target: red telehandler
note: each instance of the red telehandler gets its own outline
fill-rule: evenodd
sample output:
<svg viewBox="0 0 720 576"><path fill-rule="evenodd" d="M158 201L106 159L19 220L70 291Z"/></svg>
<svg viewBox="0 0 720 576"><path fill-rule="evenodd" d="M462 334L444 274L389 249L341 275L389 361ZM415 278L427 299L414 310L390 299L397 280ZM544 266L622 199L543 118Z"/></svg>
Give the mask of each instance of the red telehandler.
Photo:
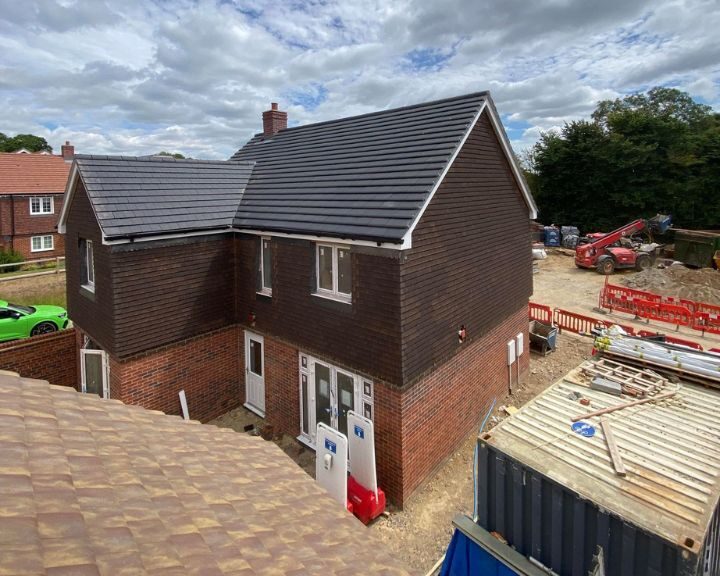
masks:
<svg viewBox="0 0 720 576"><path fill-rule="evenodd" d="M624 269L633 268L637 270L643 270L648 268L652 265L654 258L654 253L639 250L639 243L633 243L630 237L643 231L663 233L669 228L671 220L669 216L659 214L649 220L641 219L636 220L609 233L601 236L593 235L593 241L576 246L575 263L578 267L596 269L599 274L610 275L617 269Z"/></svg>

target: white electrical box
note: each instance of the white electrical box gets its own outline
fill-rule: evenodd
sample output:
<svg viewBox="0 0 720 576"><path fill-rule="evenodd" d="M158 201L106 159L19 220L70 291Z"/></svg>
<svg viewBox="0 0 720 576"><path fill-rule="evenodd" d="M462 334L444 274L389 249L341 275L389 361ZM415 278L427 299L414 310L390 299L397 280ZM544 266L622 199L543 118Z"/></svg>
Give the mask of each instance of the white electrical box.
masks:
<svg viewBox="0 0 720 576"><path fill-rule="evenodd" d="M523 355L524 343L524 334L522 333L518 333L515 340L516 340L516 355L518 358Z"/></svg>
<svg viewBox="0 0 720 576"><path fill-rule="evenodd" d="M372 421L350 410L347 414L349 459L353 477L360 485L378 495L376 472L376 465L374 441L374 430Z"/></svg>
<svg viewBox="0 0 720 576"><path fill-rule="evenodd" d="M516 358L516 345L515 340L511 340L507 342L507 365L510 366L515 362Z"/></svg>
<svg viewBox="0 0 720 576"><path fill-rule="evenodd" d="M346 436L340 432L322 423L318 423L316 439L316 481L328 491L331 496L345 508L347 507L347 484L348 462L348 441Z"/></svg>

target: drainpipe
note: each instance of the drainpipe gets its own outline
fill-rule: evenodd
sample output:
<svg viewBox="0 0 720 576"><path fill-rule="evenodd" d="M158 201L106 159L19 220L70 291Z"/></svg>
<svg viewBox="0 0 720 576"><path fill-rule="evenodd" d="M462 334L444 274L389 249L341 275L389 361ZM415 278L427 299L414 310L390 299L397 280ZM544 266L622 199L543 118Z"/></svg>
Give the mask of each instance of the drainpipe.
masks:
<svg viewBox="0 0 720 576"><path fill-rule="evenodd" d="M15 227L15 199L14 195L11 195L11 234L10 247L13 252L14 250L14 246L15 232L16 234Z"/></svg>

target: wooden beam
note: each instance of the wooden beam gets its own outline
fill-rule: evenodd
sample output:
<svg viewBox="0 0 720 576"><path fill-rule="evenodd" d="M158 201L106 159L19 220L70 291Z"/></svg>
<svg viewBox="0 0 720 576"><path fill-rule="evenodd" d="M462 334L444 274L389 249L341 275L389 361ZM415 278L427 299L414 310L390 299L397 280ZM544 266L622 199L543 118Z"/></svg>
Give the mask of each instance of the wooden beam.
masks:
<svg viewBox="0 0 720 576"><path fill-rule="evenodd" d="M651 397L638 400L623 404L613 406L603 409L578 416L571 419L572 422L575 422L597 416L602 415L626 408L665 399L674 396L677 391L673 391L664 393Z"/></svg>
<svg viewBox="0 0 720 576"><path fill-rule="evenodd" d="M616 474L622 476L626 476L626 470L615 440L610 424L607 420L602 419L600 423L602 428L605 441L607 445Z"/></svg>

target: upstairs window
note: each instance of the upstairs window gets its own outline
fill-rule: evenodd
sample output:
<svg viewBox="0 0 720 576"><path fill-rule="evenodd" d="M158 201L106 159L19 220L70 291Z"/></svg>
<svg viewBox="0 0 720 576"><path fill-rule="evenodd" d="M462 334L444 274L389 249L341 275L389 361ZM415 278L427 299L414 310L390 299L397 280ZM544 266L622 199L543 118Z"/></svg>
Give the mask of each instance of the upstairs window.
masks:
<svg viewBox="0 0 720 576"><path fill-rule="evenodd" d="M48 196L49 197L30 197L30 215L37 215L54 214L54 203L52 197Z"/></svg>
<svg viewBox="0 0 720 576"><path fill-rule="evenodd" d="M260 285L260 293L268 295L272 295L272 268L271 245L271 239L268 237L261 237L260 242L259 267Z"/></svg>
<svg viewBox="0 0 720 576"><path fill-rule="evenodd" d="M352 288L352 273L350 247L318 244L317 249L316 260L317 294L348 302L351 300Z"/></svg>
<svg viewBox="0 0 720 576"><path fill-rule="evenodd" d="M81 283L82 287L94 293L95 286L94 269L93 243L91 240L81 239L80 242L81 279Z"/></svg>

